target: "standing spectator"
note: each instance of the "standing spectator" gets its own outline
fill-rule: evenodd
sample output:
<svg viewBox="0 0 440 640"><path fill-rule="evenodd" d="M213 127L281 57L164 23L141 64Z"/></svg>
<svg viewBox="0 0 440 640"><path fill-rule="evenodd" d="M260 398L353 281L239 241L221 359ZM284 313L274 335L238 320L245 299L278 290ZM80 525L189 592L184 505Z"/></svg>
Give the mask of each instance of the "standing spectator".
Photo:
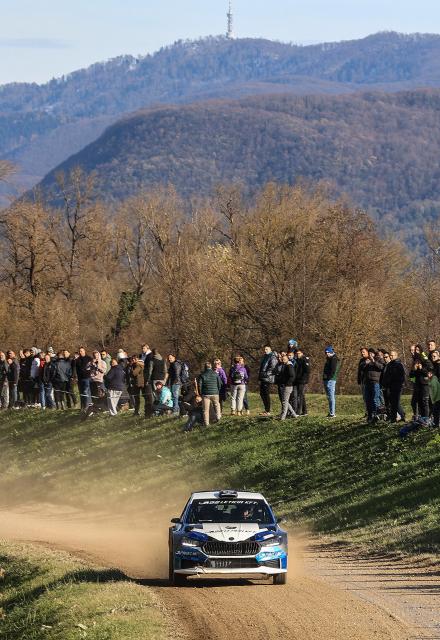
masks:
<svg viewBox="0 0 440 640"><path fill-rule="evenodd" d="M265 416L271 416L271 398L270 396L271 386L275 381L275 371L277 364L277 355L272 350L271 346L268 345L264 347L264 355L260 363L259 375L260 389L260 396L263 402L264 410L260 415Z"/></svg>
<svg viewBox="0 0 440 640"><path fill-rule="evenodd" d="M325 350L326 359L323 371L323 382L328 401L329 408L329 412L327 417L332 418L336 417L336 387L337 379L339 374L340 366L339 360L332 346L328 346Z"/></svg>
<svg viewBox="0 0 440 640"><path fill-rule="evenodd" d="M300 416L307 416L307 408L305 394L305 390L310 378L310 360L304 353L301 348L298 348L296 352L296 374L293 392L293 403L292 405L296 413Z"/></svg>
<svg viewBox="0 0 440 640"><path fill-rule="evenodd" d="M173 409L173 400L171 392L169 388L165 386L164 381L159 380L154 384L155 392L155 397L153 405L153 415L158 416L165 414L169 412Z"/></svg>
<svg viewBox="0 0 440 640"><path fill-rule="evenodd" d="M107 371L107 366L103 359L102 359L100 351L95 350L92 354L92 360L90 364L90 385L92 400L99 399L103 397L105 393L104 376Z"/></svg>
<svg viewBox="0 0 440 640"><path fill-rule="evenodd" d="M12 351L7 351L7 358L8 370L7 374L9 391L9 403L8 405L11 410L17 407L18 397L18 389L20 373L20 366L15 353Z"/></svg>
<svg viewBox="0 0 440 640"><path fill-rule="evenodd" d="M378 420L378 416L381 404L381 395L380 380L382 371L384 367L384 362L379 356L374 348L369 348L368 353L369 357L365 367L365 386L367 409L367 419L369 423Z"/></svg>
<svg viewBox="0 0 440 640"><path fill-rule="evenodd" d="M219 399L219 395L221 387L221 382L219 376L213 371L211 362L206 362L204 372L198 377L198 395L202 396L203 413L204 425L209 427L210 421L210 407L212 402L216 415L217 421L221 421L221 408Z"/></svg>
<svg viewBox="0 0 440 640"><path fill-rule="evenodd" d="M231 415L242 415L243 409L243 402L246 390L246 386L248 381L248 375L245 366L241 362L241 358L238 356L234 358L234 363L230 370L229 377L231 388Z"/></svg>
<svg viewBox="0 0 440 640"><path fill-rule="evenodd" d="M168 358L168 371L166 375L168 385L171 391L173 402L173 415L178 418L180 414L179 401L182 382L181 378L182 374L182 363L178 360L177 360L175 355L169 353Z"/></svg>
<svg viewBox="0 0 440 640"><path fill-rule="evenodd" d="M67 407L71 407L68 391L68 387L73 375L72 368L72 363L70 358L65 358L65 351L60 351L55 365L55 373L53 383L56 408L63 410Z"/></svg>
<svg viewBox="0 0 440 640"><path fill-rule="evenodd" d="M109 412L111 416L116 416L118 403L122 395L125 385L126 373L123 367L119 363L117 359L113 358L111 361L111 365L110 369L106 374L104 378L108 394L107 400Z"/></svg>
<svg viewBox="0 0 440 640"><path fill-rule="evenodd" d="M157 349L152 349L152 358L148 362L148 379L154 390L156 382L161 381L164 385L167 371L166 367L166 363Z"/></svg>
<svg viewBox="0 0 440 640"><path fill-rule="evenodd" d="M250 415L250 408L248 396L248 391L250 379L250 370L243 357L241 355L240 358L240 362L244 367L246 371L248 379L246 386L245 394L243 400L243 408L246 413L246 415Z"/></svg>
<svg viewBox="0 0 440 640"><path fill-rule="evenodd" d="M433 365L426 360L415 359L413 366L413 368L410 373L410 377L413 381L414 385L415 411L414 419L421 417L428 420L430 414L429 403L430 402L429 385L430 379L428 375L429 371L433 371Z"/></svg>
<svg viewBox="0 0 440 640"><path fill-rule="evenodd" d="M41 360L43 355L40 350L35 347L34 346L31 350L32 361L31 362L30 374L32 383L32 395L33 399L32 404L35 408L41 406L40 389L40 375L39 377Z"/></svg>
<svg viewBox="0 0 440 640"><path fill-rule="evenodd" d="M405 381L405 369L398 356L398 352L395 350L390 351L390 363L387 365L386 376L388 387L390 411L389 416L392 423L397 422L398 415L400 415L401 420L405 422L405 412L401 404L401 397Z"/></svg>
<svg viewBox="0 0 440 640"><path fill-rule="evenodd" d="M40 368L40 374L41 390L40 397L41 407L43 410L47 408L53 409L55 405L53 391L53 384L56 372L56 365L52 362L50 354L46 353L42 361L42 365Z"/></svg>
<svg viewBox="0 0 440 640"><path fill-rule="evenodd" d="M148 355L152 353L151 352L149 345L145 344L141 346L141 352L139 356L139 360L141 360L144 365Z"/></svg>
<svg viewBox="0 0 440 640"><path fill-rule="evenodd" d="M298 344L297 340L293 339L289 339L287 347L287 353L291 353L295 352L298 348Z"/></svg>
<svg viewBox="0 0 440 640"><path fill-rule="evenodd" d="M432 361L432 355L437 349L436 342L432 339L427 341L428 358Z"/></svg>
<svg viewBox="0 0 440 640"><path fill-rule="evenodd" d="M141 393L144 388L144 361L134 355L130 359L129 367L127 371L128 391L134 407L134 416L140 416L140 405Z"/></svg>
<svg viewBox="0 0 440 640"><path fill-rule="evenodd" d="M68 409L76 407L77 401L74 384L73 381L76 376L76 362L75 358L72 358L70 352L67 350L63 350L63 359L67 362L66 369L68 375L67 376L65 391L67 405Z"/></svg>
<svg viewBox="0 0 440 640"><path fill-rule="evenodd" d="M9 387L8 376L9 366L4 352L0 352L0 409L7 409L9 406Z"/></svg>
<svg viewBox="0 0 440 640"><path fill-rule="evenodd" d="M104 349L102 349L100 353L101 357L101 359L105 362L106 366L106 371L109 371L111 366L111 361L112 359L110 354Z"/></svg>
<svg viewBox="0 0 440 640"><path fill-rule="evenodd" d="M433 420L434 426L438 428L440 425L440 381L433 371L428 371L430 397L432 405Z"/></svg>
<svg viewBox="0 0 440 640"><path fill-rule="evenodd" d="M146 419L152 415L152 408L154 399L153 392L153 383L152 379L153 365L153 354L147 345L143 345L148 348L146 353L143 353L144 371L144 411Z"/></svg>
<svg viewBox="0 0 440 640"><path fill-rule="evenodd" d="M440 351L436 350L432 352L431 357L431 361L433 365L433 370L434 374L439 380L440 382Z"/></svg>
<svg viewBox="0 0 440 640"><path fill-rule="evenodd" d="M279 390L279 394L281 401L281 413L279 419L283 422L288 416L290 417L297 418L298 416L294 408L290 403L290 398L291 398L295 381L296 371L296 367L285 352L281 357L281 368L278 373L277 378L277 382Z"/></svg>
<svg viewBox="0 0 440 640"><path fill-rule="evenodd" d="M365 368L369 359L368 350L366 347L360 347L360 354L361 356L358 365L357 378L357 382L360 387L361 393L364 402L366 413L367 411L366 388L365 372Z"/></svg>
<svg viewBox="0 0 440 640"><path fill-rule="evenodd" d="M391 363L391 357L389 352L383 349L383 361L384 365L382 371L380 375L380 386L383 400L383 404L385 408L386 414L389 417L391 413L390 394L390 373L389 366Z"/></svg>
<svg viewBox="0 0 440 640"><path fill-rule="evenodd" d="M216 358L214 361L214 371L219 377L221 382L221 386L219 395L220 405L223 410L223 404L226 400L227 396L227 390L228 382L226 373L223 367L222 368L222 363L220 359Z"/></svg>
<svg viewBox="0 0 440 640"><path fill-rule="evenodd" d="M91 391L91 366L92 358L86 352L85 347L80 347L78 356L75 361L75 367L79 390L81 408L83 411L87 410L88 406L92 404Z"/></svg>

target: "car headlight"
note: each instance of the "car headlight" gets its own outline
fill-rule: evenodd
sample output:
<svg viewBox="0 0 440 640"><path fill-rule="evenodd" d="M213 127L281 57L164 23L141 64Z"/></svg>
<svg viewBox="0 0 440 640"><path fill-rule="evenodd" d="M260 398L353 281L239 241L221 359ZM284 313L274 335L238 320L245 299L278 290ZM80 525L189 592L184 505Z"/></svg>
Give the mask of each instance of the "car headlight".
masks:
<svg viewBox="0 0 440 640"><path fill-rule="evenodd" d="M181 540L181 544L187 546L194 547L198 547L200 546L200 542L197 540L187 537L183 537Z"/></svg>
<svg viewBox="0 0 440 640"><path fill-rule="evenodd" d="M282 544L284 539L280 536L274 536L270 538L262 541L262 545L263 547L272 546L277 546Z"/></svg>

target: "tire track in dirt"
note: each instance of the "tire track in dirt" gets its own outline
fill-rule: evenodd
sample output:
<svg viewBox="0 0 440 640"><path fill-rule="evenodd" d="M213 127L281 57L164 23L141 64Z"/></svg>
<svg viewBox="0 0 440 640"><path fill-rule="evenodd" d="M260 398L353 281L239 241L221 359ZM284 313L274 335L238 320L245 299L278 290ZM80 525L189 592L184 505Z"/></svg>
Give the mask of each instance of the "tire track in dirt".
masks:
<svg viewBox="0 0 440 640"><path fill-rule="evenodd" d="M179 588L166 586L167 538L168 515L158 514L154 523L151 516L94 514L47 505L34 505L31 509L0 511L0 537L5 539L31 541L62 549L109 567L117 567L129 576L154 589L168 612L175 628L172 637L183 635L192 640L229 640L237 638L241 640L274 640L281 637L294 640L404 640L414 637L407 625L385 609L377 602L373 605L320 579L311 578L294 569L300 565L291 554L290 584L278 587L263 581L222 581L191 579L186 587Z"/></svg>

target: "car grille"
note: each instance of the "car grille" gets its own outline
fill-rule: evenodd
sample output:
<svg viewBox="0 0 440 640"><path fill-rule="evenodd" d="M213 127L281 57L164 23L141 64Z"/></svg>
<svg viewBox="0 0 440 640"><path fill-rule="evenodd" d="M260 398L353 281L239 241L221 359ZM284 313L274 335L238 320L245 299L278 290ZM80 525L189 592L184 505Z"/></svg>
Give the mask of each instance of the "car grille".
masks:
<svg viewBox="0 0 440 640"><path fill-rule="evenodd" d="M260 552L260 545L256 542L248 542L250 541L232 543L228 542L212 541L208 541L203 546L203 552L209 556L254 556Z"/></svg>
<svg viewBox="0 0 440 640"><path fill-rule="evenodd" d="M257 568L260 566L257 562L255 558L230 558L226 560L215 560L213 559L207 562L205 566L213 568L234 569Z"/></svg>

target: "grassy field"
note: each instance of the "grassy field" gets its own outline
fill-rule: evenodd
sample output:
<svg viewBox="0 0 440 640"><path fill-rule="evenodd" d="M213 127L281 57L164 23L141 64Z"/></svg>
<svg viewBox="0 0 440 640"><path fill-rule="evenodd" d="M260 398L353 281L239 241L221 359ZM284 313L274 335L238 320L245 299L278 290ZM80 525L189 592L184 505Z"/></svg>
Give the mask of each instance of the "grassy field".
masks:
<svg viewBox="0 0 440 640"><path fill-rule="evenodd" d="M424 429L403 440L398 437L398 426L384 423L365 425L360 398L338 397L338 418L331 420L317 416L327 413L325 399L319 395L309 399L309 417L282 423L253 415L249 417L225 417L220 424L188 434L181 433L183 421L168 417L146 421L126 412L113 419L105 415L80 422L77 412L23 411L3 413L0 428L0 493L3 503L12 506L42 501L91 509L102 509L103 502L122 512L149 502L152 496L163 502L170 502L194 489L229 486L263 491L290 522L337 538L367 545L372 548L416 552L438 552L440 545L440 434L436 430ZM259 408L259 401L252 396L253 407Z"/></svg>
<svg viewBox="0 0 440 640"><path fill-rule="evenodd" d="M131 582L119 571L92 567L62 552L49 551L26 544L0 543L0 638L7 640L75 640L83 638L95 640L163 640L168 637L162 614L151 592Z"/></svg>
<svg viewBox="0 0 440 640"><path fill-rule="evenodd" d="M0 427L0 509L24 509L43 503L93 511L109 509L121 516L154 506L178 516L184 498L191 490L224 486L263 491L291 524L334 539L352 542L371 550L400 551L414 553L438 553L440 545L440 433L425 428L403 440L398 437L398 427L384 423L365 425L360 398L338 397L338 419L325 419L326 403L322 396L309 397L309 417L283 422L258 417L259 401L255 396L250 397L255 410L250 417L226 417L217 425L188 434L182 433L183 421L167 417L146 421L126 411L114 418L103 415L81 422L77 412L25 410L1 413ZM127 580L122 573L89 566L67 554L27 545L2 542L0 549L0 638L7 640L69 640L73 638L112 639L161 639L166 637L166 625L150 591Z"/></svg>

